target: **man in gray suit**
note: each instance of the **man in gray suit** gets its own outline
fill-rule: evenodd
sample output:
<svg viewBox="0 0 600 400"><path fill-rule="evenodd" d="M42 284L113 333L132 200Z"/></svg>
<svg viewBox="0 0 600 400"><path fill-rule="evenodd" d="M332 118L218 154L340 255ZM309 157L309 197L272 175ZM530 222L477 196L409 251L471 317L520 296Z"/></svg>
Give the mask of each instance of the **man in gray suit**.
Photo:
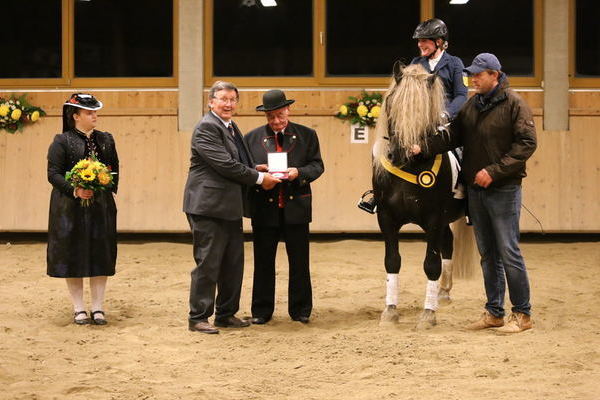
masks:
<svg viewBox="0 0 600 400"><path fill-rule="evenodd" d="M217 81L209 91L209 111L194 129L191 144L191 162L184 194L183 210L186 214L193 236L194 257L197 265L191 274L189 325L191 331L214 334L220 331L215 327L246 327L250 323L234 317L238 310L243 274L244 249L242 225L242 217L244 213L246 186L260 185L265 189L271 189L281 181L266 173L254 170L252 158L237 126L231 119L238 101L238 90L232 83ZM207 319L215 313L214 326ZM215 311L215 291L218 292Z"/></svg>

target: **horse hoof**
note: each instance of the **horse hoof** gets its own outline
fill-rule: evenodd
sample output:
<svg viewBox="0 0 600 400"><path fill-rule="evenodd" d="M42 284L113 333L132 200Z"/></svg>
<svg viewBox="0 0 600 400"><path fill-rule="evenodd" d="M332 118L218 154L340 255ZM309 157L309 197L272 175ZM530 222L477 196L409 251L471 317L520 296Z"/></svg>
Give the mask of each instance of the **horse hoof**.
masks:
<svg viewBox="0 0 600 400"><path fill-rule="evenodd" d="M387 326L396 324L399 320L399 315L397 309L395 305L387 305L383 312L382 313L380 319L380 326Z"/></svg>
<svg viewBox="0 0 600 400"><path fill-rule="evenodd" d="M450 296L449 291L444 289L440 289L438 293L438 301L443 304L448 304L452 302L452 300Z"/></svg>
<svg viewBox="0 0 600 400"><path fill-rule="evenodd" d="M425 330L432 329L437 323L435 313L433 310L425 309L421 315L416 327L417 330Z"/></svg>

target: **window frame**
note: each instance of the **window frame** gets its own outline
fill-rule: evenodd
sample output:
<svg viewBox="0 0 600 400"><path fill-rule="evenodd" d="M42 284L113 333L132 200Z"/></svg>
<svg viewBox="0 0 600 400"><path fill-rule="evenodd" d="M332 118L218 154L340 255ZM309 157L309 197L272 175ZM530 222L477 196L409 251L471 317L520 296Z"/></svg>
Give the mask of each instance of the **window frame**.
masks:
<svg viewBox="0 0 600 400"><path fill-rule="evenodd" d="M215 0L204 0L204 77L205 87L209 87L216 80L234 81L240 87L308 87L388 87L390 77L326 77L326 58L326 0L313 0L313 67L314 75L310 77L285 77L281 76L267 77L219 76L213 75L213 5ZM534 19L533 40L534 46L533 77L510 77L512 87L540 87L542 83L543 63L543 0L533 0L534 8ZM434 0L421 0L420 19L425 20L434 17Z"/></svg>
<svg viewBox="0 0 600 400"><path fill-rule="evenodd" d="M576 77L576 22L576 0L569 0L569 55L568 53L569 61L569 86L572 88L600 88L600 75L596 78L586 77L587 78L580 77Z"/></svg>
<svg viewBox="0 0 600 400"><path fill-rule="evenodd" d="M75 48L74 28L75 16L75 0L61 0L61 21L62 39L61 46L62 78L0 78L0 87L7 88L17 87L22 88L69 88L73 87L102 88L118 88L122 87L135 88L153 87L161 88L178 86L178 58L179 36L179 0L173 0L173 73L173 77L150 77L82 78L78 78L74 76L75 64L74 56Z"/></svg>

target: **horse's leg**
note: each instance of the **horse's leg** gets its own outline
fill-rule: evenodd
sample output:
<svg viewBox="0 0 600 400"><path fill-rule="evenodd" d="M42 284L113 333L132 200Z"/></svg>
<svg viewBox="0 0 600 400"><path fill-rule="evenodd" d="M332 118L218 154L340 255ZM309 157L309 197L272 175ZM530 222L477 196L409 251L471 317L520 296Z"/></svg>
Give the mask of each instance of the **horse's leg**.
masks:
<svg viewBox="0 0 600 400"><path fill-rule="evenodd" d="M440 282L440 287L438 295L439 301L447 303L451 302L450 294L449 294L453 284L452 277L452 269L453 265L452 261L453 245L453 234L449 225L444 229L441 247L442 259L442 270Z"/></svg>
<svg viewBox="0 0 600 400"><path fill-rule="evenodd" d="M385 257L384 261L387 274L386 285L386 306L380 317L380 324L384 325L389 324L397 323L399 319L399 315L397 311L399 285L398 282L398 276L401 265L401 257L399 252L398 235L401 224L397 223L391 215L381 206L378 215L378 222L385 241Z"/></svg>
<svg viewBox="0 0 600 400"><path fill-rule="evenodd" d="M441 274L441 262L440 249L444 231L443 226L433 223L426 231L427 247L426 256L424 262L424 270L428 280L426 290L426 295L424 303L424 310L420 317L419 321L417 325L417 329L429 329L436 325L436 318L435 313L438 308L439 279Z"/></svg>

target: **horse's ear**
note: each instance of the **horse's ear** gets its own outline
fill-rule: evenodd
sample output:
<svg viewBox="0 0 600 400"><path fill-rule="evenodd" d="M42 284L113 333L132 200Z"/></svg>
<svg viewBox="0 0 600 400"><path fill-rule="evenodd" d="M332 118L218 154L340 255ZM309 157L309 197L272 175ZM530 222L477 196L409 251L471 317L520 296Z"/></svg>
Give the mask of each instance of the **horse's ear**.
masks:
<svg viewBox="0 0 600 400"><path fill-rule="evenodd" d="M398 84L402 78L403 71L402 73L402 71L404 66L400 60L398 60L394 63L393 68L393 74L396 84Z"/></svg>
<svg viewBox="0 0 600 400"><path fill-rule="evenodd" d="M432 88L435 82L435 81L438 77L437 72L433 72L427 79L429 89L430 88Z"/></svg>

